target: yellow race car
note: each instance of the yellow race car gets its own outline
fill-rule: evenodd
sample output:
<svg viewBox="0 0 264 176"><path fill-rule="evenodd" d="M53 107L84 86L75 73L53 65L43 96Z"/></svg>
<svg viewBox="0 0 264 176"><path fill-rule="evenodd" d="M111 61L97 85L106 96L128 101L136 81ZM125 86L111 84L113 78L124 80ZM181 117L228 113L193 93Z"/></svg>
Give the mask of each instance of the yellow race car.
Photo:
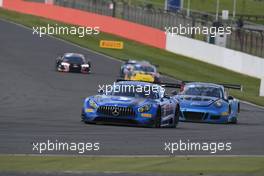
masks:
<svg viewBox="0 0 264 176"><path fill-rule="evenodd" d="M156 66L153 65L148 62L144 61L140 61L142 62L138 62L133 65L131 65L131 64L126 67L126 69L124 69L124 79L128 80L137 81L141 81L154 83L159 83L160 81L160 75L157 70Z"/></svg>
<svg viewBox="0 0 264 176"><path fill-rule="evenodd" d="M139 81L148 82L153 82L151 83L155 82L155 78L152 74L145 72L133 72L131 76L129 75L125 75L125 80Z"/></svg>

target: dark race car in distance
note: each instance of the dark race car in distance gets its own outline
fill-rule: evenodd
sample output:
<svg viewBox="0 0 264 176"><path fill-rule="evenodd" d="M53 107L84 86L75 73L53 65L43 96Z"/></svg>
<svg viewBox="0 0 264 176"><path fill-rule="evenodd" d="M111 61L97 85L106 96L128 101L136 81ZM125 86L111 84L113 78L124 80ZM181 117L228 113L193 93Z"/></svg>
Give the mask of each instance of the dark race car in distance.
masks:
<svg viewBox="0 0 264 176"><path fill-rule="evenodd" d="M90 73L91 69L91 65L90 61L87 60L83 54L73 53L66 53L62 56L59 56L56 60L56 70L60 72L69 72L86 73L84 74Z"/></svg>
<svg viewBox="0 0 264 176"><path fill-rule="evenodd" d="M126 70L128 70L133 67L133 65L137 64L139 61L135 60L128 60L125 62L124 63L121 67L120 70L120 76L122 79L125 75Z"/></svg>

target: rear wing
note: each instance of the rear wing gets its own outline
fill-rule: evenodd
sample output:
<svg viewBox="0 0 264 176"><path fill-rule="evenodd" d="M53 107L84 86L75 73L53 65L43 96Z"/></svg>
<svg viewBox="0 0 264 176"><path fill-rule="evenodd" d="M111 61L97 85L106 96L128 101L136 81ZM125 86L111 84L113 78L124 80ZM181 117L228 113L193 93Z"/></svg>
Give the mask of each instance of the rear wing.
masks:
<svg viewBox="0 0 264 176"><path fill-rule="evenodd" d="M181 83L158 83L160 86L168 88L182 88L183 84Z"/></svg>
<svg viewBox="0 0 264 176"><path fill-rule="evenodd" d="M238 84L220 84L224 86L224 88L230 89L234 89L239 90L242 92L243 90L243 86Z"/></svg>
<svg viewBox="0 0 264 176"><path fill-rule="evenodd" d="M154 82L154 83L146 81L137 81L140 82L144 82L154 84L161 85L159 86L170 88L180 88L184 85L181 83L166 83L162 82L158 83ZM117 78L116 82L127 81L131 81L133 80L118 79Z"/></svg>
<svg viewBox="0 0 264 176"><path fill-rule="evenodd" d="M193 83L197 82L198 83L197 81L181 81L177 80L177 83L168 83L162 82L158 83L154 82L153 84L157 84L163 86L161 87L173 88L177 88L183 90L185 84L188 83ZM225 88L228 89L234 89L238 90L243 91L243 86L239 84L234 84L218 83L212 83L214 84L221 85ZM132 80L118 79L117 78L116 82L125 81L130 81ZM142 82L150 83L152 82L143 81L139 81ZM207 83L205 82L200 82L203 83Z"/></svg>

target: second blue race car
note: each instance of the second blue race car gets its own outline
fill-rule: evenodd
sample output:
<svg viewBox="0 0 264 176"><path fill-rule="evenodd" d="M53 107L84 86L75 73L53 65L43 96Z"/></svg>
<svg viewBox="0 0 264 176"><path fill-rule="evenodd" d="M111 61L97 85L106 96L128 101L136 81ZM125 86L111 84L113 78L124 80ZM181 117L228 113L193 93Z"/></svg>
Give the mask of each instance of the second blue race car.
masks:
<svg viewBox="0 0 264 176"><path fill-rule="evenodd" d="M121 124L154 127L158 128L163 127L174 127L178 124L179 118L179 104L177 100L172 98L165 94L165 90L162 86L155 84L145 82L131 81L119 81L112 86L112 90L108 90L100 91L102 93L100 94L88 97L85 100L82 109L82 120L86 123L108 123ZM172 86L170 83L170 87Z"/></svg>
<svg viewBox="0 0 264 176"><path fill-rule="evenodd" d="M190 82L191 83L184 84L181 92L174 97L180 102L180 121L202 122L215 123L237 123L238 115L240 111L240 101L231 96L228 96L228 91L224 88L241 89L241 85L222 85L210 83Z"/></svg>

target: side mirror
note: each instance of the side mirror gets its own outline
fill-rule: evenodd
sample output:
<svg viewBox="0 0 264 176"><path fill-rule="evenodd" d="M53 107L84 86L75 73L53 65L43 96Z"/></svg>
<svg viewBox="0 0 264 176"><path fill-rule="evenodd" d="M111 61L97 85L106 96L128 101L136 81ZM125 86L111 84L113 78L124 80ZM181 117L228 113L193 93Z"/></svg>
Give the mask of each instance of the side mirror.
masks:
<svg viewBox="0 0 264 176"><path fill-rule="evenodd" d="M179 93L175 90L174 90L170 93L173 95L177 95Z"/></svg>
<svg viewBox="0 0 264 176"><path fill-rule="evenodd" d="M228 96L228 100L233 100L235 98L232 96Z"/></svg>

